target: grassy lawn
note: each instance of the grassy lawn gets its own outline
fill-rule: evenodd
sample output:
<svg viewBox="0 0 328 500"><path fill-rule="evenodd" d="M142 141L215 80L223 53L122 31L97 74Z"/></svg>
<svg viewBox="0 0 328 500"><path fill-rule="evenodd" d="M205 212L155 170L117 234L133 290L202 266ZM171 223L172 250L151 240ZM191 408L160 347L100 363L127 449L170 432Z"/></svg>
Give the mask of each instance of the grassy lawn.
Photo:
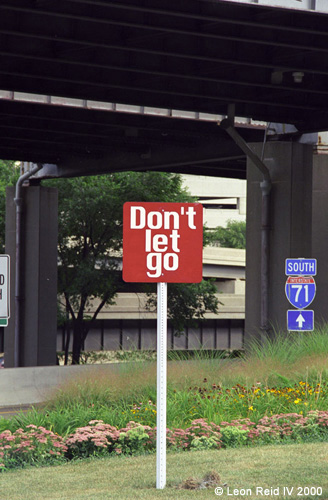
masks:
<svg viewBox="0 0 328 500"><path fill-rule="evenodd" d="M140 499L147 500L160 498L168 500L194 498L201 499L230 498L239 499L243 498L302 499L328 499L328 443L268 446L213 451L169 453L167 457L167 487L163 490L155 490L156 474L156 455L86 460L61 466L42 468L32 468L7 472L0 475L0 500L68 500L72 499L83 500L100 500L113 499L117 500ZM205 474L214 470L220 475L223 491L222 496L216 496L213 488L194 491L177 489L177 485L191 477L201 480ZM301 494L297 487L322 487L322 496ZM279 489L279 494L256 495L256 487ZM234 494L234 489L251 489L251 495L242 494ZM292 495L283 495L283 487L293 488Z"/></svg>

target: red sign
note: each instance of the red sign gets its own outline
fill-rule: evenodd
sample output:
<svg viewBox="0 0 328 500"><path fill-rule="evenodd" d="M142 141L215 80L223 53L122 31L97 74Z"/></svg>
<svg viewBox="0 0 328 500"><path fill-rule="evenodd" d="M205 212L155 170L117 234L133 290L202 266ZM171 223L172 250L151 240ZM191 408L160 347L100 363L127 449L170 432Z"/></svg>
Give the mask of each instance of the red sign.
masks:
<svg viewBox="0 0 328 500"><path fill-rule="evenodd" d="M314 278L312 276L308 277L298 276L300 277L293 277L289 276L286 282L286 286L288 284L315 284Z"/></svg>
<svg viewBox="0 0 328 500"><path fill-rule="evenodd" d="M202 281L203 218L203 208L201 204L193 203L160 203L126 202L123 208L123 279L127 282L158 282L195 283Z"/></svg>

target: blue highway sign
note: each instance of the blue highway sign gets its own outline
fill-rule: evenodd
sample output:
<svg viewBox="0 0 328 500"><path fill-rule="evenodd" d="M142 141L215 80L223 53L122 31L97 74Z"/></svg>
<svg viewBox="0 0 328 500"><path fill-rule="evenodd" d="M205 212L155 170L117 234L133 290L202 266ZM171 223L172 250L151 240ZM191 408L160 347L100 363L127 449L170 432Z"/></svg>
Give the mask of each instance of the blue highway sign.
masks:
<svg viewBox="0 0 328 500"><path fill-rule="evenodd" d="M285 290L287 298L292 305L298 309L302 309L307 307L311 304L315 297L316 291L316 287L315 282L313 277L293 277L289 276L286 282Z"/></svg>
<svg viewBox="0 0 328 500"><path fill-rule="evenodd" d="M297 275L306 276L315 276L317 273L317 259L307 259L299 258L297 259L286 259L285 264L285 274L288 276L299 276Z"/></svg>
<svg viewBox="0 0 328 500"><path fill-rule="evenodd" d="M313 310L287 310L287 329L290 331L313 331L314 327L314 314Z"/></svg>

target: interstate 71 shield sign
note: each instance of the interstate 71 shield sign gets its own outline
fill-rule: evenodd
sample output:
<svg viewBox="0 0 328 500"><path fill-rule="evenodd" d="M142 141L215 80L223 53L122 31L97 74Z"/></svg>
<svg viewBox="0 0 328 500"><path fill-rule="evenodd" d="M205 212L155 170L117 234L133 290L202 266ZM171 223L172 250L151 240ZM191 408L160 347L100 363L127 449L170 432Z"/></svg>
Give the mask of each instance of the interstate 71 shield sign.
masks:
<svg viewBox="0 0 328 500"><path fill-rule="evenodd" d="M123 205L123 281L130 282L196 283L202 281L203 220L203 208L201 204L195 203L128 202Z"/></svg>
<svg viewBox="0 0 328 500"><path fill-rule="evenodd" d="M289 276L286 282L286 288L285 286L286 295L290 303L295 307L299 309L305 308L311 304L315 297L316 291L316 287L314 279L312 276L301 276L295 277Z"/></svg>

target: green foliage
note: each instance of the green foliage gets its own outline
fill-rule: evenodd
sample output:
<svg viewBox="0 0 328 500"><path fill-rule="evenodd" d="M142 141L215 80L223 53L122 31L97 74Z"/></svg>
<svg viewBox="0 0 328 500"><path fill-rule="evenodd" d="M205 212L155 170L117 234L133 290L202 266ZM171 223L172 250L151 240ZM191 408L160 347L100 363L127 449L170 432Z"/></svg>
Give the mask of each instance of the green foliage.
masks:
<svg viewBox="0 0 328 500"><path fill-rule="evenodd" d="M243 360L200 359L189 361L169 361L168 367L167 416L167 445L171 450L204 450L214 448L264 445L275 443L284 444L292 442L300 443L317 441L328 442L328 377L323 372L317 373L316 382L312 384L306 380L290 383L291 377L286 377L284 372L277 374L275 380L280 383L273 386L266 385L270 360L267 351L262 368L262 375L251 384L234 383L229 385L225 376L225 370L238 373L239 368L244 374L255 369L250 355ZM109 370L101 375L95 373L66 385L61 390L57 400L44 408L36 409L8 420L0 419L0 437L3 441L0 451L0 467L11 468L29 463L37 465L63 458L64 446L68 447L66 458L128 454L133 455L155 450L156 403L155 362L139 363L121 363L117 370ZM35 439L41 438L33 449L28 449L25 433L30 431L30 423L35 432ZM44 438L47 434L55 438L58 433L61 437L56 445L50 443L51 454L46 452ZM319 354L313 358L309 336L306 343L313 367L317 366ZM278 346L269 350L274 355L273 365L276 372ZM17 461L14 455L23 442L24 453ZM316 352L317 341L313 341L312 349ZM262 361L255 350L255 361ZM201 377L203 369L208 374ZM305 358L309 368L309 358ZM56 455L56 447L61 454ZM318 343L324 347L323 340Z"/></svg>
<svg viewBox="0 0 328 500"><path fill-rule="evenodd" d="M139 425L140 426L133 427L129 429L125 432L121 432L118 440L118 444L116 448L116 452L121 453L133 455L137 455L145 452L146 446L150 439L143 426Z"/></svg>
<svg viewBox="0 0 328 500"><path fill-rule="evenodd" d="M213 231L207 231L207 239L208 243L218 245L222 247L230 248L245 249L246 247L246 222L240 221L228 220L226 228L222 227L218 227Z"/></svg>
<svg viewBox="0 0 328 500"><path fill-rule="evenodd" d="M222 445L226 447L238 447L243 445L247 443L248 434L246 430L239 427L228 426L221 429L221 433Z"/></svg>
<svg viewBox="0 0 328 500"><path fill-rule="evenodd" d="M103 457L110 455L138 455L155 451L156 443L156 428L129 421L125 428L119 428L98 419L90 421L86 426L77 428L64 438L41 426L29 425L24 429L20 428L14 432L7 430L0 434L0 472L7 469L21 467L28 465L47 465L76 458ZM293 442L301 443L311 441L328 441L328 411L315 411L309 413L307 417L297 413L277 414L261 418L257 424L248 419L240 419L224 422L218 425L203 418L194 420L188 428L175 428L167 429L167 447L172 450L191 451L218 449L222 446L226 448L234 448L247 445L282 444Z"/></svg>
<svg viewBox="0 0 328 500"><path fill-rule="evenodd" d="M37 466L54 464L64 460L64 454L67 449L64 443L63 438L42 427L37 427L33 425L29 425L25 430L19 429L13 433L9 430L0 433L0 468L8 469L22 467L28 464Z"/></svg>
<svg viewBox="0 0 328 500"><path fill-rule="evenodd" d="M299 377L304 377L304 366L306 369L306 380L314 383L318 381L318 376L323 376L328 377L326 358L328 354L328 325L326 324L312 332L301 333L289 332L288 333L274 329L272 334L266 338L261 340L254 337L247 342L245 346L246 352L246 358L248 362L251 360L255 363L266 363L267 367L271 367L270 374L271 383L276 383L287 385L291 382L295 374L299 372ZM316 364L306 360L311 357L317 357Z"/></svg>
<svg viewBox="0 0 328 500"><path fill-rule="evenodd" d="M212 437L200 436L202 437L197 437L192 440L191 443L191 449L195 451L198 451L212 449L217 449L218 447L218 443L216 439Z"/></svg>
<svg viewBox="0 0 328 500"><path fill-rule="evenodd" d="M0 252L2 255L5 251L5 215L6 193L6 186L14 186L19 176L19 169L15 165L15 161L8 161L0 160Z"/></svg>
<svg viewBox="0 0 328 500"><path fill-rule="evenodd" d="M93 177L85 177L47 181L47 185L57 187L59 191L59 258L60 262L58 280L59 287L58 292L66 299L63 305L73 319L73 363L79 363L81 348L93 322L105 304L113 304L119 287L121 278L119 270L120 261L119 257L122 246L123 204L127 201L153 202L157 201L168 202L191 202L195 201L182 186L182 178L178 175L156 172L137 173L133 171ZM185 285L170 293L169 309L171 307L171 317L177 318L178 329L181 330L184 322L189 320L194 314L198 317L202 317L206 309L216 312L217 302L214 296L215 290L213 283L205 282L200 285L190 286ZM91 303L95 298L100 299L96 310L91 310Z"/></svg>
<svg viewBox="0 0 328 500"><path fill-rule="evenodd" d="M203 319L206 312L210 311L217 314L219 301L215 296L216 290L215 283L211 280L203 280L199 283L186 284L182 283L172 283L168 288L168 296L167 300L168 308L168 316L171 321L173 327L176 335L181 335L187 326L192 326L197 325L197 321ZM151 310L156 309L157 299L156 294L148 293L148 297L146 307Z"/></svg>

